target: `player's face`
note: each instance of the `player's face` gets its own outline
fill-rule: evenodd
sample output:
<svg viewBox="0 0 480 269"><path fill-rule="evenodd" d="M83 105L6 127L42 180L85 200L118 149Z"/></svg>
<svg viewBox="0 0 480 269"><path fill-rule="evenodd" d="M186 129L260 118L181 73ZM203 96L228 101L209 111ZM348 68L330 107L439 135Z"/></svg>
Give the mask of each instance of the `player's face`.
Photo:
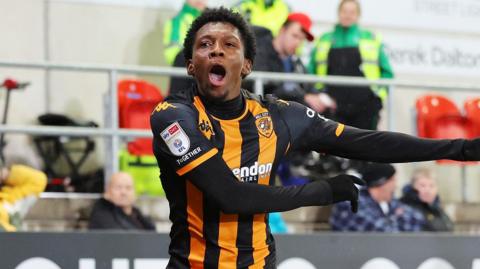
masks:
<svg viewBox="0 0 480 269"><path fill-rule="evenodd" d="M187 69L188 73L195 77L199 91L202 95L211 100L219 102L233 99L239 95L242 80L242 76L248 75L251 71L252 62L244 57L244 47L240 33L237 28L228 23L220 22L213 22L205 25L197 32L193 46L193 50L192 59L188 62Z"/></svg>

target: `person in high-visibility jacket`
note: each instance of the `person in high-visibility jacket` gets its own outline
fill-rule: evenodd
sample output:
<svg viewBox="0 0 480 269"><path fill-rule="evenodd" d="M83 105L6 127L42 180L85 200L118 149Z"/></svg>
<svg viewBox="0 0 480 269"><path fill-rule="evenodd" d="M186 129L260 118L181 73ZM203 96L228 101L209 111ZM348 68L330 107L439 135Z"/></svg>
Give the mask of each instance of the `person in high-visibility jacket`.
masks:
<svg viewBox="0 0 480 269"><path fill-rule="evenodd" d="M182 49L184 40L187 32L191 24L201 13L205 9L207 4L207 0L186 0L181 10L171 19L165 23L163 30L164 58L165 57L166 64L173 65L176 56Z"/></svg>
<svg viewBox="0 0 480 269"><path fill-rule="evenodd" d="M286 20L290 12L290 9L286 3L282 0L242 0L233 7L234 10L240 13L244 17L246 21L253 25L260 26L264 27L270 30L275 37Z"/></svg>
<svg viewBox="0 0 480 269"><path fill-rule="evenodd" d="M371 80L383 78L393 78L393 73L386 54L385 54L381 36L358 26L358 20L360 16L360 3L356 0L341 0L338 10L339 23L335 25L334 30L323 34L316 42L311 54L309 68L311 72L320 76L331 75L364 77ZM328 85L318 84L317 88L325 90L336 102L336 109L332 116L336 120L355 127L366 129L376 129L379 118L379 113L382 108L382 101L386 99L388 92L387 87L373 86L369 87Z"/></svg>

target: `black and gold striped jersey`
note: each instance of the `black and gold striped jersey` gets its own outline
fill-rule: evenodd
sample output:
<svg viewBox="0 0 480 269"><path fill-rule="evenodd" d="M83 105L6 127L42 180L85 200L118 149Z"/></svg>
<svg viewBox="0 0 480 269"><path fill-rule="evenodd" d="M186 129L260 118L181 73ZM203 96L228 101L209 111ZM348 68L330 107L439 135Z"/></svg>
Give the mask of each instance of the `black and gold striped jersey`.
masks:
<svg viewBox="0 0 480 269"><path fill-rule="evenodd" d="M346 126L323 117L311 109L297 103L271 98L263 99L242 90L241 94L243 109L236 117L226 119L212 114L193 88L171 97L156 107L151 116L152 131L154 136L153 148L161 171L161 181L170 205L170 218L172 222L169 268L275 268L275 244L268 226L268 212L289 210L300 206L330 204L332 200L330 188L322 182L314 183L309 187L302 186L290 187L268 187L262 185L273 185L275 171L280 160L291 149L307 149L330 153L340 156L374 161L389 162L415 161L442 158L460 159L464 140L424 140L402 134L362 130Z"/></svg>
<svg viewBox="0 0 480 269"><path fill-rule="evenodd" d="M313 111L308 111L305 107L279 100L267 101L261 100L243 91L244 107L242 113L235 118L226 120L216 117L208 112L198 95L187 95L182 98L172 98L160 104L155 110L152 117L152 125L155 136L154 150L161 168L161 179L171 206L172 234L172 258L184 259L175 263L175 268L200 268L204 266L210 268L246 268L253 265L257 268L262 268L266 265L273 265L275 256L274 242L268 228L268 213L252 214L226 214L221 211L215 201L207 196L186 178L187 173L217 153L222 158L238 181L243 183L268 185L273 184L275 169L280 159L292 145L296 144L302 131L289 125L289 120L283 118L290 112L293 122L295 117L318 117ZM339 136L343 127L336 128L337 123L329 123ZM215 178L215 171L211 171L210 177ZM292 115L291 106L297 115ZM220 180L215 184L223 184ZM248 206L249 201L244 202Z"/></svg>

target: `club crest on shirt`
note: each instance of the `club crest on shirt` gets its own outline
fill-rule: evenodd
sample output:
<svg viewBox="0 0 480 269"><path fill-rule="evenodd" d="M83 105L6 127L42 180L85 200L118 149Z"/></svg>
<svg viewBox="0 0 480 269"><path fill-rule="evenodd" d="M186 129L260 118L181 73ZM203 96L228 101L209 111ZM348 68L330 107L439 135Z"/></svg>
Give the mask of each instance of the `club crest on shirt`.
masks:
<svg viewBox="0 0 480 269"><path fill-rule="evenodd" d="M256 115L255 118L255 123L260 134L263 136L268 138L272 135L273 131L273 123L271 118L268 112L263 112L261 113Z"/></svg>
<svg viewBox="0 0 480 269"><path fill-rule="evenodd" d="M170 152L176 156L181 156L188 152L190 145L190 140L178 122L174 122L161 132L161 138L164 140L170 151Z"/></svg>

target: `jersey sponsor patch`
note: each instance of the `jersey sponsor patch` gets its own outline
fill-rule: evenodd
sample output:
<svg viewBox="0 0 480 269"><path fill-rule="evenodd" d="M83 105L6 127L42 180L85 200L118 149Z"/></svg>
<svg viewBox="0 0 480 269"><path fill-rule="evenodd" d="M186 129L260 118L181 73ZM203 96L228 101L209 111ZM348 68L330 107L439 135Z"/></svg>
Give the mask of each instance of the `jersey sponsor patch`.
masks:
<svg viewBox="0 0 480 269"><path fill-rule="evenodd" d="M188 152L190 148L190 140L178 122L175 122L169 126L160 133L161 137L165 142L172 154L176 156L181 156Z"/></svg>

